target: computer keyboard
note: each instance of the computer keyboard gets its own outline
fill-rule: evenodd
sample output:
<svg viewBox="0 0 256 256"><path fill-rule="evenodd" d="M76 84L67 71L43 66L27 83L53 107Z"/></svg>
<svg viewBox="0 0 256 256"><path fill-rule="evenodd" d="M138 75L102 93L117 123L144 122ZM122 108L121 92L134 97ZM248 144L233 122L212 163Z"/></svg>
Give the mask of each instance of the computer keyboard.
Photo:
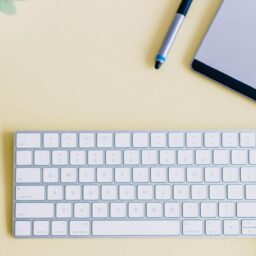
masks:
<svg viewBox="0 0 256 256"><path fill-rule="evenodd" d="M32 237L36 238L47 237L81 237L158 236L256 236L256 131L202 131L172 132L154 131L150 132L130 131L108 131L60 132L47 131L43 132L17 132L15 136L14 151L13 235L17 237Z"/></svg>

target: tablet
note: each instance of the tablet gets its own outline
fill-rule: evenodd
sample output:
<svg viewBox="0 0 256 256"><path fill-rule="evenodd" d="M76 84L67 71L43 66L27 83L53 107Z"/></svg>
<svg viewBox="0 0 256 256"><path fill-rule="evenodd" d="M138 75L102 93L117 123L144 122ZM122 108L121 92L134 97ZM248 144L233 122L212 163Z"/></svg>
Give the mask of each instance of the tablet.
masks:
<svg viewBox="0 0 256 256"><path fill-rule="evenodd" d="M196 71L230 88L255 100L256 100L256 17L255 13L256 7L256 0L223 0L218 12L196 54L192 63L192 68Z"/></svg>

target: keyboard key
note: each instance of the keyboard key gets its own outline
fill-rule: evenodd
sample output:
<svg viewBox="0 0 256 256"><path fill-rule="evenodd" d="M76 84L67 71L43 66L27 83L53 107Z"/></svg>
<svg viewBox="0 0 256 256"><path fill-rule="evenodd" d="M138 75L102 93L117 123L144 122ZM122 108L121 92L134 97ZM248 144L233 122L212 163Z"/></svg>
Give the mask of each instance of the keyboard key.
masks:
<svg viewBox="0 0 256 256"><path fill-rule="evenodd" d="M86 163L86 152L84 151L77 151L79 150L73 151L73 149L70 153L70 164L73 165L85 165Z"/></svg>
<svg viewBox="0 0 256 256"><path fill-rule="evenodd" d="M71 221L70 224L70 235L73 236L88 236L90 233L90 226L88 221Z"/></svg>
<svg viewBox="0 0 256 256"><path fill-rule="evenodd" d="M99 198L99 186L97 185L86 185L85 187L84 185L83 194L83 199L86 200L90 200L88 201L94 200L98 200Z"/></svg>
<svg viewBox="0 0 256 256"><path fill-rule="evenodd" d="M178 203L165 203L164 210L165 217L170 218L179 218L181 215L180 204Z"/></svg>
<svg viewBox="0 0 256 256"><path fill-rule="evenodd" d="M200 220L184 220L183 223L183 234L186 235L191 235L189 236L193 235L195 236L198 235L202 235L203 233L203 222Z"/></svg>
<svg viewBox="0 0 256 256"><path fill-rule="evenodd" d="M75 168L61 168L61 182L76 182L77 178L77 169Z"/></svg>
<svg viewBox="0 0 256 256"><path fill-rule="evenodd" d="M156 150L143 150L142 153L142 164L149 165L153 165L157 164L158 160L158 158L157 154L158 154Z"/></svg>
<svg viewBox="0 0 256 256"><path fill-rule="evenodd" d="M239 146L238 145L238 134L233 132L223 132L222 135L222 145L223 147L227 147L231 148Z"/></svg>
<svg viewBox="0 0 256 256"><path fill-rule="evenodd" d="M93 203L92 206L92 217L97 218L104 218L108 217L108 204L106 203Z"/></svg>
<svg viewBox="0 0 256 256"><path fill-rule="evenodd" d="M187 182L201 182L203 179L203 170L202 168L194 167L191 167L187 168Z"/></svg>
<svg viewBox="0 0 256 256"><path fill-rule="evenodd" d="M155 218L159 217L158 218L162 216L162 204L160 203L147 203L147 208L146 213L147 211L147 217L151 218Z"/></svg>
<svg viewBox="0 0 256 256"><path fill-rule="evenodd" d="M154 147L161 148L166 147L166 134L164 133L151 133L151 137L150 135L151 141L151 147L156 148Z"/></svg>
<svg viewBox="0 0 256 256"><path fill-rule="evenodd" d="M228 150L214 150L213 155L213 161L215 165L222 165L229 164L230 162L230 151Z"/></svg>
<svg viewBox="0 0 256 256"><path fill-rule="evenodd" d="M254 202L238 202L237 205L237 217L241 217L242 219L242 217L251 218L256 218L256 203Z"/></svg>
<svg viewBox="0 0 256 256"><path fill-rule="evenodd" d="M49 165L50 163L50 152L48 151L44 151L40 150L42 151L35 151L34 156L34 164L37 165Z"/></svg>
<svg viewBox="0 0 256 256"><path fill-rule="evenodd" d="M137 218L144 217L144 208L145 208L143 203L129 203L129 217L132 218Z"/></svg>
<svg viewBox="0 0 256 256"><path fill-rule="evenodd" d="M27 166L32 165L32 152L30 151L16 151L16 164L21 166Z"/></svg>
<svg viewBox="0 0 256 256"><path fill-rule="evenodd" d="M209 186L210 188L210 199L217 200L221 200L226 198L226 194L225 187L224 185L211 185Z"/></svg>
<svg viewBox="0 0 256 256"><path fill-rule="evenodd" d="M17 133L16 138L16 144L17 148L40 148L41 144L41 137L40 133Z"/></svg>
<svg viewBox="0 0 256 256"><path fill-rule="evenodd" d="M244 182L256 182L256 168L254 167L242 167L241 170L241 181Z"/></svg>
<svg viewBox="0 0 256 256"><path fill-rule="evenodd" d="M70 203L57 203L56 206L56 217L59 218L70 218L72 213L72 208Z"/></svg>
<svg viewBox="0 0 256 256"><path fill-rule="evenodd" d="M52 203L16 203L16 209L15 214L16 218L53 218L54 210L54 204Z"/></svg>
<svg viewBox="0 0 256 256"><path fill-rule="evenodd" d="M193 200L204 200L208 198L208 193L207 186L205 185L192 185L191 188L191 196Z"/></svg>
<svg viewBox="0 0 256 256"><path fill-rule="evenodd" d="M238 220L224 220L224 235L239 235L240 233L240 224Z"/></svg>
<svg viewBox="0 0 256 256"><path fill-rule="evenodd" d="M194 132L192 133L187 133L186 136L186 146L190 148L197 148L202 146L202 134L198 132Z"/></svg>
<svg viewBox="0 0 256 256"><path fill-rule="evenodd" d="M201 203L201 217L206 218L212 218L217 217L217 204L212 202L204 202L206 203Z"/></svg>
<svg viewBox="0 0 256 256"><path fill-rule="evenodd" d="M246 150L232 150L231 156L232 162L232 164L236 164L243 165L247 164L248 161L247 152Z"/></svg>
<svg viewBox="0 0 256 256"><path fill-rule="evenodd" d="M15 224L15 235L18 236L30 236L31 234L31 226L32 226L30 221L16 221Z"/></svg>
<svg viewBox="0 0 256 256"><path fill-rule="evenodd" d="M113 143L113 137L112 133L98 133L97 136L97 147L102 148L107 148L112 147Z"/></svg>
<svg viewBox="0 0 256 256"><path fill-rule="evenodd" d="M112 182L113 178L113 172L112 168L97 168L97 172L96 170L97 176L97 182L101 182L103 183L108 182Z"/></svg>
<svg viewBox="0 0 256 256"><path fill-rule="evenodd" d="M17 186L16 189L16 200L21 201L29 201L40 200L44 200L45 190L44 186Z"/></svg>
<svg viewBox="0 0 256 256"><path fill-rule="evenodd" d="M221 235L222 233L222 225L220 220L207 220L206 223L206 235L215 236Z"/></svg>
<svg viewBox="0 0 256 256"><path fill-rule="evenodd" d="M139 200L152 200L153 198L153 186L151 185L139 185L138 188L137 195Z"/></svg>
<svg viewBox="0 0 256 256"><path fill-rule="evenodd" d="M74 206L74 217L77 218L89 218L90 216L90 204L88 203L75 203Z"/></svg>
<svg viewBox="0 0 256 256"><path fill-rule="evenodd" d="M63 198L63 187L61 186L48 186L47 193L47 199L50 200L62 200Z"/></svg>
<svg viewBox="0 0 256 256"><path fill-rule="evenodd" d="M133 168L133 182L137 182L139 183L144 182L148 182L149 180L149 168Z"/></svg>
<svg viewBox="0 0 256 256"><path fill-rule="evenodd" d="M124 203L111 203L110 208L110 216L113 218L121 218L126 217L126 204Z"/></svg>
<svg viewBox="0 0 256 256"><path fill-rule="evenodd" d="M198 203L183 203L183 217L186 218L194 218L199 217L199 207Z"/></svg>
<svg viewBox="0 0 256 256"><path fill-rule="evenodd" d="M228 188L228 199L233 200L240 200L244 198L244 189L242 185L229 185Z"/></svg>
<svg viewBox="0 0 256 256"><path fill-rule="evenodd" d="M249 163L252 164L256 164L256 150L249 150Z"/></svg>
<svg viewBox="0 0 256 256"><path fill-rule="evenodd" d="M185 178L185 169L183 168L169 168L169 181L171 182L175 182L173 183L180 182L178 183L184 182Z"/></svg>
<svg viewBox="0 0 256 256"><path fill-rule="evenodd" d="M144 148L149 146L149 137L148 133L133 133L133 147L138 148Z"/></svg>
<svg viewBox="0 0 256 256"><path fill-rule="evenodd" d="M120 185L119 190L119 196L120 200L131 200L135 199L135 186L131 185Z"/></svg>
<svg viewBox="0 0 256 256"><path fill-rule="evenodd" d="M52 221L51 226L51 234L54 236L65 236L69 233L67 233L68 228L67 221Z"/></svg>
<svg viewBox="0 0 256 256"><path fill-rule="evenodd" d="M33 226L33 234L36 236L48 236L50 231L49 228L49 221L34 221Z"/></svg>
<svg viewBox="0 0 256 256"><path fill-rule="evenodd" d="M80 133L79 136L79 147L82 148L91 148L95 147L95 137L94 133Z"/></svg>
<svg viewBox="0 0 256 256"><path fill-rule="evenodd" d="M216 132L208 132L204 134L204 143L205 147L214 148L216 148L220 146L220 134Z"/></svg>
<svg viewBox="0 0 256 256"><path fill-rule="evenodd" d="M241 132L240 135L240 146L243 147L247 148L254 147L256 146L256 133L254 132Z"/></svg>
<svg viewBox="0 0 256 256"><path fill-rule="evenodd" d="M115 182L121 182L119 183L126 182L130 182L131 178L131 169L129 168L115 168Z"/></svg>
<svg viewBox="0 0 256 256"><path fill-rule="evenodd" d="M66 200L71 200L73 201L82 199L81 198L81 186L77 185L69 185L65 187L65 196Z"/></svg>
<svg viewBox="0 0 256 256"><path fill-rule="evenodd" d="M59 180L59 172L58 168L43 168L43 182L50 183L58 182Z"/></svg>
<svg viewBox="0 0 256 256"><path fill-rule="evenodd" d="M117 186L115 185L105 185L101 187L101 190L102 200L116 200L117 198Z"/></svg>
<svg viewBox="0 0 256 256"><path fill-rule="evenodd" d="M179 148L184 147L184 134L182 133L169 133L169 139L168 137L169 143L168 142L169 146L169 147L174 148Z"/></svg>
<svg viewBox="0 0 256 256"><path fill-rule="evenodd" d="M170 185L156 185L155 188L155 198L158 200L167 200L171 199L172 196L172 192L171 187Z"/></svg>
<svg viewBox="0 0 256 256"><path fill-rule="evenodd" d="M174 150L160 150L160 164L165 165L171 165L176 163L176 155Z"/></svg>
<svg viewBox="0 0 256 256"><path fill-rule="evenodd" d="M61 146L64 148L73 148L77 147L77 135L74 133L62 133L61 136Z"/></svg>
<svg viewBox="0 0 256 256"><path fill-rule="evenodd" d="M107 236L111 235L113 236L122 235L126 236L133 235L138 236L145 235L143 236L162 235L180 235L180 226L179 221L174 220L170 220L162 221L157 220L155 221L93 221L92 232L93 230L93 235L98 236Z"/></svg>
<svg viewBox="0 0 256 256"><path fill-rule="evenodd" d="M196 164L201 165L206 165L211 164L212 160L211 159L211 151L207 150L196 150Z"/></svg>
<svg viewBox="0 0 256 256"><path fill-rule="evenodd" d="M57 133L44 133L43 138L43 140L44 148L58 148L59 146L59 134Z"/></svg>
<svg viewBox="0 0 256 256"><path fill-rule="evenodd" d="M106 164L109 165L119 165L123 162L122 161L121 151L115 150L109 150L107 151L106 152Z"/></svg>
<svg viewBox="0 0 256 256"><path fill-rule="evenodd" d="M90 183L95 181L96 172L94 168L79 168L79 182Z"/></svg>
<svg viewBox="0 0 256 256"><path fill-rule="evenodd" d="M229 218L235 217L235 204L231 202L222 202L224 203L219 203L219 217L225 217L223 218L231 217Z"/></svg>
<svg viewBox="0 0 256 256"><path fill-rule="evenodd" d="M91 165L102 165L104 161L104 156L103 151L99 150L89 150L88 153L88 164Z"/></svg>
<svg viewBox="0 0 256 256"><path fill-rule="evenodd" d="M226 182L235 182L239 181L239 168L235 167L227 167L223 168L223 181Z"/></svg>
<svg viewBox="0 0 256 256"><path fill-rule="evenodd" d="M246 199L251 200L252 200L256 199L256 185L246 185L245 190L246 195Z"/></svg>
<svg viewBox="0 0 256 256"><path fill-rule="evenodd" d="M221 179L221 169L217 167L207 167L206 166L204 175L205 177L205 181L208 182L219 182Z"/></svg>
<svg viewBox="0 0 256 256"><path fill-rule="evenodd" d="M127 165L135 165L139 164L140 160L140 152L137 150L127 150L125 151L124 152L124 164Z"/></svg>
<svg viewBox="0 0 256 256"><path fill-rule="evenodd" d="M116 133L115 136L115 147L118 148L127 148L131 146L131 137L129 133Z"/></svg>
<svg viewBox="0 0 256 256"><path fill-rule="evenodd" d="M157 167L159 168L151 168L151 182L166 182L167 180L167 169L165 168L161 168Z"/></svg>
<svg viewBox="0 0 256 256"><path fill-rule="evenodd" d="M189 187L188 185L174 185L174 190L173 195L174 193L174 199L177 200L185 200L189 199L190 196Z"/></svg>
<svg viewBox="0 0 256 256"><path fill-rule="evenodd" d="M194 152L191 150L179 150L178 153L178 164L183 165L189 165L194 163Z"/></svg>
<svg viewBox="0 0 256 256"><path fill-rule="evenodd" d="M19 183L35 183L40 182L41 177L40 168L16 168L16 182Z"/></svg>
<svg viewBox="0 0 256 256"><path fill-rule="evenodd" d="M52 151L52 164L55 165L67 165L68 163L68 152L66 151Z"/></svg>

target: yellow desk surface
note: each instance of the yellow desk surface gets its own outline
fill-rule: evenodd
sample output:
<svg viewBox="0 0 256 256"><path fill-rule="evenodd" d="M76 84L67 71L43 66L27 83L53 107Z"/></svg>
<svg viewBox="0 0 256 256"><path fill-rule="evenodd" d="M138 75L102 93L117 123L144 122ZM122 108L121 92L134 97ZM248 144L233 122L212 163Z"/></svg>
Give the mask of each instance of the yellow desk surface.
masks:
<svg viewBox="0 0 256 256"><path fill-rule="evenodd" d="M80 0L30 0L16 1L17 15L11 17L0 14L0 157L0 256L46 256L67 255L146 256L166 255L193 256L214 255L251 256L256 255L256 239L159 238L137 239L39 239L33 240L15 239L11 236L12 188L12 146L13 134L16 130L77 129L213 129L256 129L256 103L237 94L193 72L190 67L191 61L220 3L220 0L195 0L180 32L167 62L160 71L153 70L154 57L179 4L179 0L94 0L90 1Z"/></svg>

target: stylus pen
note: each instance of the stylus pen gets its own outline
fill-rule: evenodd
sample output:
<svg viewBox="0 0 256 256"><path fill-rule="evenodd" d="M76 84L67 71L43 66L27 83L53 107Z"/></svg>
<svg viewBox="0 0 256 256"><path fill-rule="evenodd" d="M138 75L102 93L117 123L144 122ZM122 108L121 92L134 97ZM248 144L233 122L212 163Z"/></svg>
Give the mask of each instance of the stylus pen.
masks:
<svg viewBox="0 0 256 256"><path fill-rule="evenodd" d="M175 17L169 29L161 47L155 59L155 69L159 69L163 63L164 63L171 48L178 32L188 11L193 0L182 0L182 1L178 9Z"/></svg>

